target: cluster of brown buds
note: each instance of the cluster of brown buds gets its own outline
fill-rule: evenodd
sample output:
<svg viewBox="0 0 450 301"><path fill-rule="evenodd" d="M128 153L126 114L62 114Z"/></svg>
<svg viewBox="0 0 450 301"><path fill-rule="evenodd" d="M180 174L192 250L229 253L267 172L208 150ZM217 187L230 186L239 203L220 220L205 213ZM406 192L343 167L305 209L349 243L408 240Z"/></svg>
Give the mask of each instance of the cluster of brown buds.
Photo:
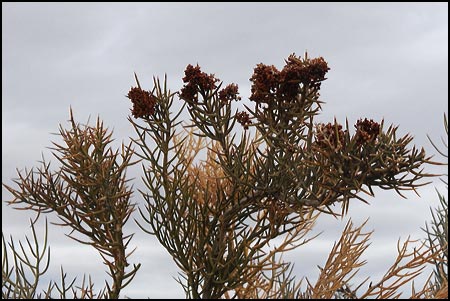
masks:
<svg viewBox="0 0 450 301"><path fill-rule="evenodd" d="M318 123L316 127L315 139L318 146L323 149L331 148L336 151L340 150L346 143L345 134L347 130L343 131L342 125L329 123L328 124ZM361 145L375 141L380 131L380 124L370 119L365 118L364 120L360 119L355 123L356 132L353 138L357 146L361 146Z"/></svg>
<svg viewBox="0 0 450 301"><path fill-rule="evenodd" d="M150 116L154 114L156 102L156 97L149 92L142 89L138 87L132 87L128 93L127 97L130 99L133 105L132 111L132 115L136 118L145 118Z"/></svg>
<svg viewBox="0 0 450 301"><path fill-rule="evenodd" d="M302 86L307 86L312 89L319 91L321 82L326 79L325 76L329 69L326 61L321 57L312 59L296 57L295 54L291 54L286 61L284 68L280 71L273 65L269 66L261 63L257 65L250 80L252 84L250 100L260 103L271 103L275 101L284 101L291 102L295 100L300 92Z"/></svg>
<svg viewBox="0 0 450 301"><path fill-rule="evenodd" d="M251 95L249 99L258 103L270 103L274 101L278 85L279 79L279 72L277 68L273 65L269 66L261 63L256 66L256 67L252 76L249 80L253 83L251 89Z"/></svg>
<svg viewBox="0 0 450 301"><path fill-rule="evenodd" d="M238 85L233 83L231 84L230 84L223 89L219 91L219 98L223 105L224 104L231 102L233 100L237 101L241 100L241 97L237 95L239 94L238 89Z"/></svg>
<svg viewBox="0 0 450 301"><path fill-rule="evenodd" d="M364 120L361 119L357 121L355 125L356 131L355 135L356 143L358 146L364 144L368 142L374 141L377 137L380 131L380 124L376 122L374 122L371 118L369 121L366 117Z"/></svg>
<svg viewBox="0 0 450 301"><path fill-rule="evenodd" d="M250 117L248 113L244 111L242 111L237 113L236 112L235 118L236 116L236 120L243 126L245 130L247 130L249 125L252 123Z"/></svg>
<svg viewBox="0 0 450 301"><path fill-rule="evenodd" d="M320 123L316 125L316 131L315 136L317 145L321 148L326 149L331 148L336 151L340 150L345 144L345 133L342 129L342 125L329 123L327 124Z"/></svg>
<svg viewBox="0 0 450 301"><path fill-rule="evenodd" d="M180 98L193 102L198 102L198 93L204 96L207 94L207 91L212 91L217 88L216 83L221 80L215 78L214 74L209 74L209 75L204 72L202 72L200 66L198 65L195 67L189 64L186 68L185 73L185 77L183 78L183 82L186 83L181 90Z"/></svg>

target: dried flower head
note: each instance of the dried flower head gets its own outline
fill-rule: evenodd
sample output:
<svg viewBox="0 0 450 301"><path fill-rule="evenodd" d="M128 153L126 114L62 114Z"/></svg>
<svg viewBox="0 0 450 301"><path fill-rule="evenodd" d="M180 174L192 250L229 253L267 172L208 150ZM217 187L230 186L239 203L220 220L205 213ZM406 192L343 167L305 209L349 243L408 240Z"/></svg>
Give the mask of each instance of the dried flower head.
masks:
<svg viewBox="0 0 450 301"><path fill-rule="evenodd" d="M208 91L212 91L217 87L216 83L220 80L215 78L213 74L209 75L201 71L199 64L195 67L189 64L186 68L185 73L185 77L183 78L183 82L186 83L181 90L180 98L191 101L197 101L199 92L204 95Z"/></svg>
<svg viewBox="0 0 450 301"><path fill-rule="evenodd" d="M294 55L290 55L286 61L286 64L280 73L280 93L289 99L293 99L300 91L300 83L305 82L305 74L303 66L303 62Z"/></svg>
<svg viewBox="0 0 450 301"><path fill-rule="evenodd" d="M293 88L301 83L304 85L309 85L314 88L320 88L320 82L326 79L325 76L329 69L330 70L326 61L322 57L316 58L311 60L306 58L302 60L300 57L296 57L295 54L291 54L286 61L286 65L281 72L280 80L281 79L280 84Z"/></svg>
<svg viewBox="0 0 450 301"><path fill-rule="evenodd" d="M329 69L330 70L326 61L321 57L308 61L308 64L306 68L309 81L309 84L313 87L319 90L321 82L326 79L325 76Z"/></svg>
<svg viewBox="0 0 450 301"><path fill-rule="evenodd" d="M319 90L321 82L326 79L325 76L329 69L328 65L322 57L311 59L306 58L302 59L294 54L292 54L285 60L286 64L282 70L278 71L275 67L262 64L258 64L254 71L254 75L249 79L253 82L251 93L250 100L260 103L270 103L276 99L278 102L282 101L286 101L290 102L295 101L296 97L300 92L301 86L308 85L311 89Z"/></svg>
<svg viewBox="0 0 450 301"><path fill-rule="evenodd" d="M259 63L256 67L252 76L249 80L253 83L251 89L251 95L249 99L258 103L271 103L274 99L274 94L277 90L279 79L279 72L276 67L272 65L270 66Z"/></svg>
<svg viewBox="0 0 450 301"><path fill-rule="evenodd" d="M248 113L244 111L242 111L237 113L236 114L236 120L245 128L243 129L248 129L248 125L252 123L250 117Z"/></svg>
<svg viewBox="0 0 450 301"><path fill-rule="evenodd" d="M317 145L322 148L326 149L330 148L337 151L342 148L345 144L345 133L342 129L342 125L329 123L327 124L320 123L316 125L316 131L315 136Z"/></svg>
<svg viewBox="0 0 450 301"><path fill-rule="evenodd" d="M153 115L155 109L154 109L156 102L156 97L149 92L137 87L132 87L128 93L127 97L130 99L133 105L132 111L132 115L137 118L147 117Z"/></svg>
<svg viewBox="0 0 450 301"><path fill-rule="evenodd" d="M237 100L235 101L241 100L241 97L237 95L239 94L238 89L238 85L233 83L227 86L223 89L219 91L219 98L222 103L227 103L233 100Z"/></svg>
<svg viewBox="0 0 450 301"><path fill-rule="evenodd" d="M357 145L361 145L367 142L374 141L377 137L380 131L380 124L376 122L375 123L372 119L368 120L367 118L363 119L365 120L359 119L355 125L356 131L355 135L356 143Z"/></svg>

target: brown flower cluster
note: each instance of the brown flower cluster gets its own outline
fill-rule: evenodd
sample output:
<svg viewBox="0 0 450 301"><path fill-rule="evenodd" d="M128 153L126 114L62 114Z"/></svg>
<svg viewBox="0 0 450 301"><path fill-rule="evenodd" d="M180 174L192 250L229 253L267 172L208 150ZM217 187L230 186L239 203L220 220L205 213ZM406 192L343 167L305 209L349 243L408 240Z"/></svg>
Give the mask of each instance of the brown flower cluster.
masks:
<svg viewBox="0 0 450 301"><path fill-rule="evenodd" d="M322 57L317 58L310 60L308 59L302 60L293 54L288 57L286 61L286 65L280 73L280 92L288 98L296 97L300 90L300 83L304 85L308 85L313 88L319 90L320 88L321 81L325 80L325 76L329 69L328 65Z"/></svg>
<svg viewBox="0 0 450 301"><path fill-rule="evenodd" d="M238 89L238 85L236 84L230 84L220 91L219 92L219 98L222 103L225 104L233 100L237 100L235 101L241 100L241 97L237 95L239 94Z"/></svg>
<svg viewBox="0 0 450 301"><path fill-rule="evenodd" d="M181 90L180 98L191 101L198 101L198 93L201 93L202 95L206 95L206 91L210 91L216 89L216 83L220 80L215 78L213 74L208 75L200 70L202 69L198 65L195 67L189 64L186 68L185 73L185 77L183 78L183 82L186 83Z"/></svg>
<svg viewBox="0 0 450 301"><path fill-rule="evenodd" d="M248 129L248 125L249 125L252 123L250 117L248 113L244 111L243 111L236 113L236 119L244 128L246 130Z"/></svg>
<svg viewBox="0 0 450 301"><path fill-rule="evenodd" d="M342 129L342 125L330 123L326 124L321 123L316 125L316 131L315 136L317 145L324 149L331 148L336 151L342 148L345 144L345 133Z"/></svg>
<svg viewBox="0 0 450 301"><path fill-rule="evenodd" d="M136 118L140 118L147 117L153 115L155 109L156 101L156 97L149 92L137 87L132 87L128 93L127 97L130 99L133 105L132 111L132 115Z"/></svg>
<svg viewBox="0 0 450 301"><path fill-rule="evenodd" d="M361 145L367 142L374 141L377 137L379 133L380 129L380 124L376 122L374 122L371 118L369 121L366 117L364 120L361 119L357 121L356 126L355 124L356 131L355 135L356 143L357 145Z"/></svg>
<svg viewBox="0 0 450 301"><path fill-rule="evenodd" d="M326 78L325 77L326 73L330 70L326 61L321 57L317 58L316 58L309 61L305 68L306 80L310 79L309 80L311 85L312 85L319 89L321 81L325 80Z"/></svg>
<svg viewBox="0 0 450 301"><path fill-rule="evenodd" d="M300 92L301 85L306 86L319 91L321 82L325 80L325 76L329 69L325 60L321 57L310 60L306 58L302 60L294 54L291 54L286 61L286 66L279 72L276 67L262 64L258 64L250 80L252 84L250 100L260 103L270 103L276 99L287 101L293 101Z"/></svg>
<svg viewBox="0 0 450 301"><path fill-rule="evenodd" d="M274 100L278 85L279 79L279 72L277 68L273 65L269 66L261 63L256 66L256 67L252 76L249 80L253 83L251 89L251 95L249 99L258 103L270 103Z"/></svg>

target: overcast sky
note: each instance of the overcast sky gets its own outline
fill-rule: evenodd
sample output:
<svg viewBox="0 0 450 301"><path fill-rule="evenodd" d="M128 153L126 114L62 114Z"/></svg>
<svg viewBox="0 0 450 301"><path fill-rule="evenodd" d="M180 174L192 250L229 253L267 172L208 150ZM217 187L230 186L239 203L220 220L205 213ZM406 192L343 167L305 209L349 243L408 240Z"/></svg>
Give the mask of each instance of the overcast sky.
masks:
<svg viewBox="0 0 450 301"><path fill-rule="evenodd" d="M273 64L281 69L288 54L302 55L306 49L310 57L324 56L331 69L322 87L323 112L316 120L327 122L335 118L344 124L346 116L351 125L362 116L400 125L399 134L413 133L415 145L434 153L425 135L429 134L437 141L444 135L443 116L448 109L448 3L225 3L2 3L2 183L10 184L17 168L37 166L42 154L53 162L47 147L58 138L50 133L57 132L59 123L66 127L70 105L77 120L83 122L98 115L113 129L116 140L127 142L134 133L126 118L130 111L130 102L125 96L134 82L133 71L139 75L141 86L152 89L152 76L163 77L166 72L172 90L180 89L185 65L200 63L204 72L213 73L227 83L234 82L239 85L242 97L250 94L250 76L257 63ZM396 241L411 234L413 238L425 237L420 229L430 217L429 207L437 204L436 187L445 194L447 189L439 181L418 190L422 198L410 193L405 201L392 192L378 191L369 206L355 202L348 215L357 223L371 217L366 230L375 230L371 245L364 257L369 262L361 271L361 279L368 275L378 279L396 257ZM138 249L129 262L141 262L142 266L132 285L123 290L123 294L132 298L145 297L155 298L184 297L182 289L174 279L178 272L174 263L154 238L144 234L130 221L129 231L137 233L133 242ZM96 288L101 288L105 278L100 256L96 252L65 237L66 230L52 226L49 233L52 252L51 268L45 279L58 279L59 265L63 265L70 276L81 278L83 273L92 274L97 283ZM321 237L287 256L295 262L298 277L307 276L314 280L318 273L316 265L323 265L334 241L348 219L338 220L325 217L318 222L315 232L325 231ZM2 204L2 231L21 239L30 234L27 214L16 211ZM2 187L2 199L8 201L11 197ZM446 168L436 169L426 170L445 172ZM134 200L140 202L137 193ZM138 177L136 186L141 185Z"/></svg>

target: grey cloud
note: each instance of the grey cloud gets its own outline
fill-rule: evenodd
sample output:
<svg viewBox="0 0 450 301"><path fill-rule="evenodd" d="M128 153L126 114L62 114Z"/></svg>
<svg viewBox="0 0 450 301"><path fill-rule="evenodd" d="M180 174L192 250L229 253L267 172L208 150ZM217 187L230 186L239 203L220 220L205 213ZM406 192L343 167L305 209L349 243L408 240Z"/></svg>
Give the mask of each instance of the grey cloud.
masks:
<svg viewBox="0 0 450 301"><path fill-rule="evenodd" d="M17 168L37 166L42 153L55 164L47 148L57 137L49 133L58 131L58 123L66 127L70 105L78 122L85 122L90 115L92 123L99 114L109 128L114 128L115 146L134 135L131 126L126 119L130 108L126 93L134 83L133 72L137 73L141 83L150 90L153 76L163 77L167 72L169 85L173 91L182 87L181 78L186 65L199 63L205 72L214 73L226 83L235 82L239 84L241 95L248 98L250 91L250 76L255 65L262 62L282 68L284 58L293 52L301 56L306 49L310 56L323 56L329 63L331 70L322 86L323 112L316 121L331 121L335 116L342 124L348 116L350 127L359 117L385 119L386 124L400 125L400 134L409 132L415 136L414 144L435 154L426 137L427 133L438 142L443 134L443 113L448 111L448 4L434 3L134 3L2 3L2 183L10 184ZM418 191L424 194L420 199L409 193L406 202L391 192L378 192L370 206L355 204L349 215L359 222L370 216L368 227L376 230L367 273L378 275L383 256L391 256L398 238L410 234L421 235L419 228L430 218L428 207L438 202L431 185ZM134 242L138 247L135 259L144 263L132 286L124 293L133 297L183 297L182 290L172 278L178 276L176 267L161 247L144 235L136 235ZM304 265L303 258L308 262L321 262L329 250L326 246L336 239L345 222L325 219L317 224L316 230L330 233L298 250L306 252L298 259L298 275L314 273L315 267ZM22 237L29 217L2 204L2 227L5 232ZM54 234L55 268L49 278L58 278L58 266L71 251L74 259L79 250L72 241L73 250L65 246L64 231L51 228ZM100 286L104 278L97 256L80 251L83 268L77 271L75 262L69 262L74 274L95 273ZM128 173L136 179L135 187L142 187L138 165ZM2 200L10 200L10 195L2 188ZM129 227L130 232L140 232L134 224ZM429 171L442 172L440 167L429 167ZM141 203L137 192L133 200ZM84 271L92 265L96 271ZM445 192L445 187L436 182L438 187ZM297 262L296 252L290 258Z"/></svg>

